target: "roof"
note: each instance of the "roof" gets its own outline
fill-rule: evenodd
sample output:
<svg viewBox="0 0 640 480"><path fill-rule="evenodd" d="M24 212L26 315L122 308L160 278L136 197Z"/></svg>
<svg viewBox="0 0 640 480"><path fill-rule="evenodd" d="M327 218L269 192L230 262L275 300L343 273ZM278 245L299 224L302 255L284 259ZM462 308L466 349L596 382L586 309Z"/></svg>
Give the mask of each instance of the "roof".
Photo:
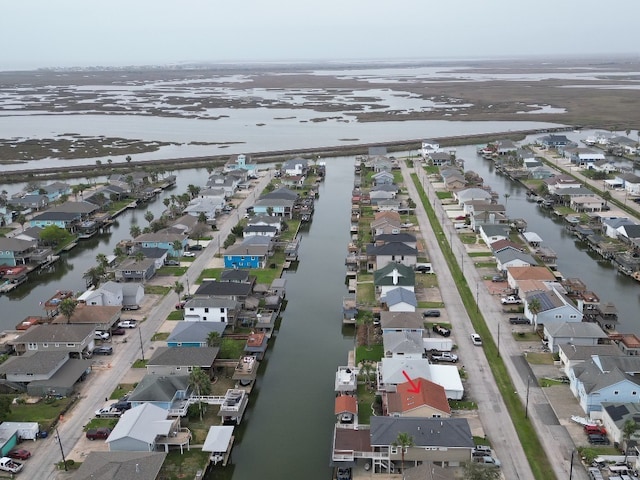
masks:
<svg viewBox="0 0 640 480"><path fill-rule="evenodd" d="M196 297L186 302L184 309L197 308L223 308L235 310L240 306L237 301L228 298L214 297Z"/></svg>
<svg viewBox="0 0 640 480"><path fill-rule="evenodd" d="M146 374L138 384L128 399L132 401L166 402L171 401L178 390L186 390L189 384L189 376L178 376L178 375L164 376L154 375Z"/></svg>
<svg viewBox="0 0 640 480"><path fill-rule="evenodd" d="M399 287L388 291L384 297L385 298L380 300L389 305L395 305L401 303L406 303L416 308L418 303L415 292L406 289L401 287Z"/></svg>
<svg viewBox="0 0 640 480"><path fill-rule="evenodd" d="M252 285L247 283L226 282L212 281L203 281L194 294L199 295L226 296L246 296L250 294L252 290Z"/></svg>
<svg viewBox="0 0 640 480"><path fill-rule="evenodd" d="M382 329L424 329L424 322L420 314L416 312L396 312L382 311L380 314L381 325Z"/></svg>
<svg viewBox="0 0 640 480"><path fill-rule="evenodd" d="M415 285L415 273L412 268L395 262L391 262L374 272L374 285L404 285L411 286Z"/></svg>
<svg viewBox="0 0 640 480"><path fill-rule="evenodd" d="M527 279L532 280L548 280L552 281L556 279L552 272L549 268L541 266L517 266L515 267L509 267L508 272L514 280L523 280Z"/></svg>
<svg viewBox="0 0 640 480"><path fill-rule="evenodd" d="M423 378L418 378L411 381L414 383L406 382L398 385L396 394L388 394L389 403L388 410L392 413L398 412L405 413L410 412L422 406L428 406L447 414L451 414L451 411L444 387ZM415 390L415 386L419 386L419 393L411 390Z"/></svg>
<svg viewBox="0 0 640 480"><path fill-rule="evenodd" d="M555 325L553 324L546 328L551 336L556 337L587 338L591 338L595 339L600 338L608 338L608 336L597 323L587 322L566 322Z"/></svg>
<svg viewBox="0 0 640 480"><path fill-rule="evenodd" d="M383 332L383 343L385 352L398 353L406 355L421 355L424 351L424 346L421 332L404 330L406 331L393 331Z"/></svg>
<svg viewBox="0 0 640 480"><path fill-rule="evenodd" d="M208 336L211 332L218 332L221 337L226 327L226 324L221 322L201 321L179 321L176 324L170 335L166 341L173 343L206 343Z"/></svg>
<svg viewBox="0 0 640 480"><path fill-rule="evenodd" d="M165 243L172 244L175 240L182 241L186 238L186 235L178 233L170 233L161 231L155 232L145 233L138 236L133 241L137 243L150 242Z"/></svg>
<svg viewBox="0 0 640 480"><path fill-rule="evenodd" d="M510 247L522 251L524 250L524 246L511 241L507 239L503 239L490 243L490 247L495 253L505 248L509 248Z"/></svg>
<svg viewBox="0 0 640 480"><path fill-rule="evenodd" d="M153 355L146 365L151 366L178 366L211 367L219 352L219 347L183 348L161 347L157 347Z"/></svg>
<svg viewBox="0 0 640 480"><path fill-rule="evenodd" d="M543 240L537 233L533 232L529 232L527 231L522 234L526 241L530 243L533 242L542 242Z"/></svg>
<svg viewBox="0 0 640 480"><path fill-rule="evenodd" d="M88 324L92 325L101 324L106 324L116 320L120 316L121 310L121 306L105 306L78 304L73 314L69 320L69 323L74 324ZM53 321L54 324L60 324L67 323L67 319L61 315L57 315Z"/></svg>
<svg viewBox="0 0 640 480"><path fill-rule="evenodd" d="M58 324L41 324L32 326L11 343L32 343L53 342L57 341L64 342L80 342L91 336L95 329L95 325L83 324L73 324L62 323Z"/></svg>
<svg viewBox="0 0 640 480"><path fill-rule="evenodd" d="M25 240L9 237L0 237L0 250L4 250L16 252L20 252L36 247L37 243L32 240Z"/></svg>
<svg viewBox="0 0 640 480"><path fill-rule="evenodd" d="M483 231L485 235L489 237L496 236L501 236L508 237L508 233L510 229L509 225L492 224L486 225L486 224L479 227Z"/></svg>
<svg viewBox="0 0 640 480"><path fill-rule="evenodd" d="M210 426L207 436L202 447L202 451L214 453L226 452L233 436L234 426Z"/></svg>
<svg viewBox="0 0 640 480"><path fill-rule="evenodd" d="M47 352L43 351L36 351L32 353L19 356L10 356L4 363L0 365L0 374L19 374L40 375L49 373L58 365L69 359L68 352L64 351Z"/></svg>
<svg viewBox="0 0 640 480"><path fill-rule="evenodd" d="M616 346L608 344L609 345L578 345L566 343L558 345L559 350L570 360L575 360L577 361L590 359L592 355L606 355L608 356L613 355L621 356L625 354Z"/></svg>
<svg viewBox="0 0 640 480"><path fill-rule="evenodd" d="M132 438L148 444L153 444L158 435L168 435L172 427L173 421L167 419L168 411L150 403L145 403L128 410L122 415L106 441L108 443L125 438Z"/></svg>
<svg viewBox="0 0 640 480"><path fill-rule="evenodd" d="M382 245L378 246L371 244L366 245L366 251L367 255L381 256L382 255L388 256L395 255L413 256L417 255L417 249L409 246L404 243L400 242L389 242Z"/></svg>
<svg viewBox="0 0 640 480"><path fill-rule="evenodd" d="M503 265L514 260L520 260L529 264L530 265L536 265L538 262L530 255L519 250L516 250L512 248L505 248L495 253L495 257Z"/></svg>
<svg viewBox="0 0 640 480"><path fill-rule="evenodd" d="M372 416L370 420L371 446L390 446L397 440L399 433L405 433L412 437L416 447L434 447L463 448L470 449L475 446L467 418L429 418Z"/></svg>
<svg viewBox="0 0 640 480"><path fill-rule="evenodd" d="M73 480L111 480L117 478L124 479L149 480L156 480L166 457L167 453L161 452L130 452L90 451L83 460L80 467L73 476Z"/></svg>
<svg viewBox="0 0 640 480"><path fill-rule="evenodd" d="M375 242L384 242L386 243L391 242L414 243L416 242L416 236L405 232L401 232L394 234L380 234L375 237Z"/></svg>
<svg viewBox="0 0 640 480"><path fill-rule="evenodd" d="M337 415L343 413L353 413L354 415L358 413L357 400L357 396L347 395L338 395L335 400L334 413Z"/></svg>
<svg viewBox="0 0 640 480"><path fill-rule="evenodd" d="M223 270L220 275L220 281L233 282L243 282L247 283L249 279L249 271L245 269L230 269L226 270Z"/></svg>
<svg viewBox="0 0 640 480"><path fill-rule="evenodd" d="M636 403L624 403L602 402L602 407L607 413L611 419L619 428L623 427L624 423L629 420L640 423L640 404Z"/></svg>
<svg viewBox="0 0 640 480"><path fill-rule="evenodd" d="M166 255L167 255L168 251L169 250L157 247L148 247L144 248L144 247L139 249L144 255L145 257L150 258L156 259L161 258Z"/></svg>

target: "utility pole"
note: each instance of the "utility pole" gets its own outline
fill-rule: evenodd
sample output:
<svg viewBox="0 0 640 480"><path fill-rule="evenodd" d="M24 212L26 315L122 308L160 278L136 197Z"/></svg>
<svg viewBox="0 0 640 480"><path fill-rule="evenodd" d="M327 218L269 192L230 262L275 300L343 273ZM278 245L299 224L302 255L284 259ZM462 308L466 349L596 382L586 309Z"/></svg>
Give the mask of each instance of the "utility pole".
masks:
<svg viewBox="0 0 640 480"><path fill-rule="evenodd" d="M141 355L143 363L145 360L144 356L143 343L141 331L141 326L138 326L139 337L140 341Z"/></svg>
<svg viewBox="0 0 640 480"><path fill-rule="evenodd" d="M529 401L530 383L530 379L531 381L530 375L527 380L526 398L525 407L525 418L528 418L528 409Z"/></svg>
<svg viewBox="0 0 640 480"><path fill-rule="evenodd" d="M56 433L56 437L58 442L61 454L64 467L65 472L66 471L68 470L67 466L64 452L60 437L58 431L57 426L55 429Z"/></svg>

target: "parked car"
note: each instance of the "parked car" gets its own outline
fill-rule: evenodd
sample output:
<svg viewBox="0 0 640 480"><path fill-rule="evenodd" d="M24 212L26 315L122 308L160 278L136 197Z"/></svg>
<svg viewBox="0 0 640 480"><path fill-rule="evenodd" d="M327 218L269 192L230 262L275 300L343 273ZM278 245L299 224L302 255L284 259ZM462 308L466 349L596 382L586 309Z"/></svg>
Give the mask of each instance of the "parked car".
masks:
<svg viewBox="0 0 640 480"><path fill-rule="evenodd" d="M354 417L353 413L347 412L340 414L339 420L341 424L349 424L353 423L354 419Z"/></svg>
<svg viewBox="0 0 640 480"><path fill-rule="evenodd" d="M177 303L176 302L175 309L179 310L184 308L187 302L185 301L181 301Z"/></svg>
<svg viewBox="0 0 640 480"><path fill-rule="evenodd" d="M98 355L112 355L113 353L113 347L109 346L101 346L94 348L93 353L93 354Z"/></svg>
<svg viewBox="0 0 640 480"><path fill-rule="evenodd" d="M25 449L13 449L6 455L12 459L25 460L29 458L30 458L31 454L32 453Z"/></svg>
<svg viewBox="0 0 640 480"><path fill-rule="evenodd" d="M519 317L510 317L509 319L509 323L514 325L519 324L530 324L530 320L528 318L521 316L517 316Z"/></svg>
<svg viewBox="0 0 640 480"><path fill-rule="evenodd" d="M501 302L503 305L514 304L521 304L522 300L518 297L511 295L510 296L504 297L501 298Z"/></svg>
<svg viewBox="0 0 640 480"><path fill-rule="evenodd" d="M130 319L128 320L124 320L119 322L118 325L119 328L136 328L137 324L138 323L134 320Z"/></svg>
<svg viewBox="0 0 640 480"><path fill-rule="evenodd" d="M441 316L441 312L438 310L427 310L423 312L423 317L439 317Z"/></svg>
<svg viewBox="0 0 640 480"><path fill-rule="evenodd" d="M503 276L501 275L494 275L492 278L492 282L503 282L505 280Z"/></svg>
<svg viewBox="0 0 640 480"><path fill-rule="evenodd" d="M480 336L476 333L472 333L470 336L472 343L476 346L482 346L482 340Z"/></svg>
<svg viewBox="0 0 640 480"><path fill-rule="evenodd" d="M606 428L602 426L596 425L585 425L584 428L585 433L589 434L606 435Z"/></svg>
<svg viewBox="0 0 640 480"><path fill-rule="evenodd" d="M431 264L419 264L414 267L414 271L418 273L434 273L433 269Z"/></svg>
<svg viewBox="0 0 640 480"><path fill-rule="evenodd" d="M482 456L480 457L474 457L474 462L475 462L487 465L492 465L496 467L500 467L501 463L498 459L491 456Z"/></svg>
<svg viewBox="0 0 640 480"><path fill-rule="evenodd" d="M184 252L183 255L185 257L195 257L196 255L195 253L187 251L188 252Z"/></svg>
<svg viewBox="0 0 640 480"><path fill-rule="evenodd" d="M96 411L95 412L95 416L99 418L111 418L120 417L122 414L121 410L115 409L112 404L111 406L102 408Z"/></svg>
<svg viewBox="0 0 640 480"><path fill-rule="evenodd" d="M199 244L195 244L197 245L191 245L189 246L189 250L194 251L199 251L203 249L203 246Z"/></svg>
<svg viewBox="0 0 640 480"><path fill-rule="evenodd" d="M107 439L111 432L111 429L107 427L99 427L101 428L91 429L86 432L86 437L90 440L103 439Z"/></svg>
<svg viewBox="0 0 640 480"><path fill-rule="evenodd" d="M598 434L589 434L588 436L588 440L590 444L599 445L607 445L611 444L609 439L606 435Z"/></svg>
<svg viewBox="0 0 640 480"><path fill-rule="evenodd" d="M119 401L113 404L112 408L122 411L125 411L131 409L131 402L124 400L119 400Z"/></svg>
<svg viewBox="0 0 640 480"><path fill-rule="evenodd" d="M167 266L180 266L180 262L176 260L165 260L164 265Z"/></svg>
<svg viewBox="0 0 640 480"><path fill-rule="evenodd" d="M352 473L351 468L347 467L339 467L337 471L337 477L336 475L337 480L351 480L352 478Z"/></svg>
<svg viewBox="0 0 640 480"><path fill-rule="evenodd" d="M452 332L448 329L437 324L435 324L432 328L433 332L434 332L444 337L449 337L451 333Z"/></svg>
<svg viewBox="0 0 640 480"><path fill-rule="evenodd" d="M111 330L111 335L125 335L126 332L124 328L116 327Z"/></svg>
<svg viewBox="0 0 640 480"><path fill-rule="evenodd" d="M445 362L456 363L458 360L458 356L449 352L439 352L431 355L431 357L432 361L437 362Z"/></svg>
<svg viewBox="0 0 640 480"><path fill-rule="evenodd" d="M107 340L110 338L110 334L108 332L97 330L94 334L94 338L100 340Z"/></svg>

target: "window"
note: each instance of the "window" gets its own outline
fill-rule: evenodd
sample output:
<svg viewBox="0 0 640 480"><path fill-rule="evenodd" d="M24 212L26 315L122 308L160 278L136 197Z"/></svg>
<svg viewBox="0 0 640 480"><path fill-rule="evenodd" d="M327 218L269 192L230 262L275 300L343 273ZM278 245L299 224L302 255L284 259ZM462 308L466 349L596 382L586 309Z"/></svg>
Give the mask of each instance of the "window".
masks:
<svg viewBox="0 0 640 480"><path fill-rule="evenodd" d="M577 315L573 314L574 315L570 315L569 318L573 319L577 318Z"/></svg>
<svg viewBox="0 0 640 480"><path fill-rule="evenodd" d="M48 343L43 343L43 348L48 348Z"/></svg>
<svg viewBox="0 0 640 480"><path fill-rule="evenodd" d="M27 348L30 350L37 350L37 343L29 343Z"/></svg>
<svg viewBox="0 0 640 480"><path fill-rule="evenodd" d="M205 315L203 318L202 316L202 321L207 321L207 317Z"/></svg>
<svg viewBox="0 0 640 480"><path fill-rule="evenodd" d="M396 455L394 454L398 454L398 449L399 451L398 447L394 446L391 446L390 449L390 453Z"/></svg>
<svg viewBox="0 0 640 480"><path fill-rule="evenodd" d="M76 346L74 343L67 343L66 346L68 347L72 347L72 348Z"/></svg>
<svg viewBox="0 0 640 480"><path fill-rule="evenodd" d="M208 313L209 312L209 308L207 307L205 307L204 310L205 313Z"/></svg>
<svg viewBox="0 0 640 480"><path fill-rule="evenodd" d="M619 391L615 390L613 393L614 395L618 395L619 393Z"/></svg>
<svg viewBox="0 0 640 480"><path fill-rule="evenodd" d="M637 396L637 392L636 391L632 391L631 394L635 396L636 394Z"/></svg>

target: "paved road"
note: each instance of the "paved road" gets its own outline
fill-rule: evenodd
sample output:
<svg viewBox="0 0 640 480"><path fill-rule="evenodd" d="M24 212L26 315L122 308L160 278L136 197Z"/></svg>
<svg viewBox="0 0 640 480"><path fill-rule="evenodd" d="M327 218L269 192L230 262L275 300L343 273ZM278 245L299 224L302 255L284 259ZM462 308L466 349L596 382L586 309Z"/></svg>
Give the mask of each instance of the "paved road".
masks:
<svg viewBox="0 0 640 480"><path fill-rule="evenodd" d="M472 291L475 284L479 307L486 321L513 383L524 404L528 404L527 413L537 432L547 456L558 479L569 478L569 465L575 445L565 427L559 425L542 388L538 387L533 374L511 334L511 330L504 320L502 309L496 298L490 294L474 265L473 259L466 254L465 248L437 198L436 194L423 169L416 163L416 172L441 222L446 235L450 238L455 257ZM448 313L455 327L454 334L460 349L459 356L469 375L466 383L472 398L478 401L480 418L484 429L502 463L504 477L508 479L532 479L533 475L522 449L514 427L488 366L489 361L481 349L472 346L469 338L472 328L469 318L459 296L447 265L420 202L416 202L418 206L417 215L430 256L430 260L438 275L439 284ZM403 176L411 197L418 198L416 189L409 176L412 172L402 163ZM572 477L577 480L587 480L586 472L576 460Z"/></svg>
<svg viewBox="0 0 640 480"><path fill-rule="evenodd" d="M58 425L62 448L66 454L71 451L83 434L83 426L94 417L94 411L103 405L103 399L109 397L121 381L124 374L129 370L136 359L141 358L141 339L145 358L149 358L152 354L150 350L151 338L174 308L177 298L174 294L170 293L152 308L145 321L140 323L138 328L127 333L128 342L119 345L116 354L99 361L103 364L89 375L82 386L80 400ZM207 268L221 244L246 211L246 207L253 204L258 193L262 191L271 179L271 171L267 171L258 181L252 193L248 195L241 205L224 220L209 247L200 252L184 276L178 279L186 285L187 279L192 290L195 290L195 282L203 269ZM54 465L61 460L60 448L55 436L39 441L30 449L35 453L25 465L22 475L26 478L55 479L60 472L56 471Z"/></svg>

